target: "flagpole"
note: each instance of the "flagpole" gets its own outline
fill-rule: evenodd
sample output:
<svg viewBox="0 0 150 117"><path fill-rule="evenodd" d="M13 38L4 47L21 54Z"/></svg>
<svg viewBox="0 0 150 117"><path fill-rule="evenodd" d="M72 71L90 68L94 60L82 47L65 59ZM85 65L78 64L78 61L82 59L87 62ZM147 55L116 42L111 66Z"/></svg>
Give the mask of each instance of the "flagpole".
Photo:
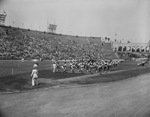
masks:
<svg viewBox="0 0 150 117"><path fill-rule="evenodd" d="M47 19L47 33L48 31L48 17Z"/></svg>
<svg viewBox="0 0 150 117"><path fill-rule="evenodd" d="M117 42L117 33L115 33L115 39Z"/></svg>

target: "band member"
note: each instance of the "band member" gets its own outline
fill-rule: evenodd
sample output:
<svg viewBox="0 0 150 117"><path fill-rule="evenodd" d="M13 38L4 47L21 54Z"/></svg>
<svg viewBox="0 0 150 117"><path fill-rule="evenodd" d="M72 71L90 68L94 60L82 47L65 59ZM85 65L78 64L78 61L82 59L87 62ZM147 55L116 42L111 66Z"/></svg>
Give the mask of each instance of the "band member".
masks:
<svg viewBox="0 0 150 117"><path fill-rule="evenodd" d="M57 60L56 65L56 71L59 72L60 66L60 64Z"/></svg>
<svg viewBox="0 0 150 117"><path fill-rule="evenodd" d="M52 67L53 69L53 73L56 72L57 65L56 62L57 61L53 62Z"/></svg>
<svg viewBox="0 0 150 117"><path fill-rule="evenodd" d="M112 60L110 60L107 64L107 71L110 71L111 69L112 64Z"/></svg>
<svg viewBox="0 0 150 117"><path fill-rule="evenodd" d="M92 61L90 61L89 66L90 70L89 68L90 71L88 71L92 74L93 69L93 65Z"/></svg>
<svg viewBox="0 0 150 117"><path fill-rule="evenodd" d="M98 66L98 72L101 74L103 70L103 65L101 61Z"/></svg>
<svg viewBox="0 0 150 117"><path fill-rule="evenodd" d="M75 65L73 61L71 61L69 65L70 68L72 73L74 73Z"/></svg>
<svg viewBox="0 0 150 117"><path fill-rule="evenodd" d="M31 75L30 75L32 79L32 83L31 81L32 85L33 86L38 85L38 79L37 81L38 77L38 72L37 67L38 67L36 63L35 65L34 63L33 68Z"/></svg>
<svg viewBox="0 0 150 117"><path fill-rule="evenodd" d="M67 70L67 62L65 61L62 67L65 73Z"/></svg>
<svg viewBox="0 0 150 117"><path fill-rule="evenodd" d="M82 61L79 65L80 67L80 72L83 73L85 72L83 72L84 70L84 65Z"/></svg>

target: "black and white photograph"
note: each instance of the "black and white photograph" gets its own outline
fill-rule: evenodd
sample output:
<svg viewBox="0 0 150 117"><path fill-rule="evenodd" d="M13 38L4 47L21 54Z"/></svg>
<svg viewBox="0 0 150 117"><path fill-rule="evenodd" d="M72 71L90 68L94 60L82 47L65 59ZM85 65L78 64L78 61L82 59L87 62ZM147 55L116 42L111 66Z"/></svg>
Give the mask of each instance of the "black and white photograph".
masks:
<svg viewBox="0 0 150 117"><path fill-rule="evenodd" d="M150 117L150 0L0 0L0 117Z"/></svg>

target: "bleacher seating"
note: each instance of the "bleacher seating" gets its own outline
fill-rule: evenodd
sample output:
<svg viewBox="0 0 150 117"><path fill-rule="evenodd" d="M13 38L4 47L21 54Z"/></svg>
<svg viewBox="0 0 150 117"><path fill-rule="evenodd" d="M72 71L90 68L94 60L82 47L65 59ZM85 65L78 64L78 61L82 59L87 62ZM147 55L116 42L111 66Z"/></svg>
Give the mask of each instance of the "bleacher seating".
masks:
<svg viewBox="0 0 150 117"><path fill-rule="evenodd" d="M1 33L0 40L0 55L1 59L19 59L23 58L27 59L36 58L51 59L54 57L58 59L63 59L76 58L80 58L84 57L86 58L90 57L102 59L109 58L109 59L117 57L116 56L113 52L111 47L111 43L107 43L100 41L102 40L98 37L90 37L74 36L68 35L50 34L42 32L24 29L8 27L6 26L1 26L0 29L0 35Z"/></svg>

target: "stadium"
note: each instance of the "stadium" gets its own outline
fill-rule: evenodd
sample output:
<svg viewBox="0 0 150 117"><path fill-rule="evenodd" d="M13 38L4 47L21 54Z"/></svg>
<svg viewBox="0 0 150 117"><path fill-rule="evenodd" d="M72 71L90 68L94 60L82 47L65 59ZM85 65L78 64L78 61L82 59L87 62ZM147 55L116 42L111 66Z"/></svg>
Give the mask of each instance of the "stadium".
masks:
<svg viewBox="0 0 150 117"><path fill-rule="evenodd" d="M150 69L149 65L150 57L150 43L136 43L116 41L106 36L102 37L73 35L69 34L56 33L57 25L55 24L48 24L47 31L36 30L29 28L22 28L4 24L8 14L4 11L0 16L0 117L48 117L114 117L148 117L149 115L150 106L149 99L150 92L149 81ZM33 79L33 70L37 70L38 78Z"/></svg>

